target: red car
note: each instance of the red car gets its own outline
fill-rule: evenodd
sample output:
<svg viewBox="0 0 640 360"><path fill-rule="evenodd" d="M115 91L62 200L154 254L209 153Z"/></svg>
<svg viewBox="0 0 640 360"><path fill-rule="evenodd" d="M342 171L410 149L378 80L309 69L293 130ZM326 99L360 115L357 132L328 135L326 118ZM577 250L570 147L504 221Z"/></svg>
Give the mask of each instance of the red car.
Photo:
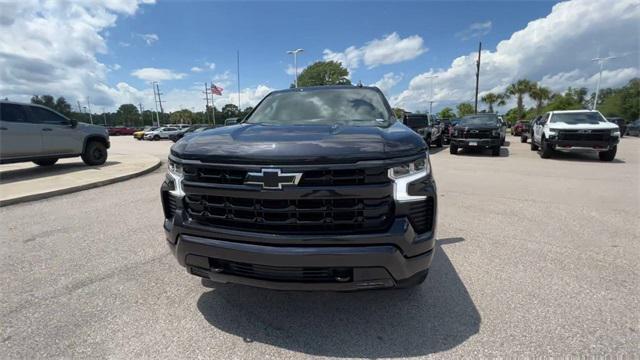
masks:
<svg viewBox="0 0 640 360"><path fill-rule="evenodd" d="M133 135L133 134L136 130L136 128L120 126L116 126L118 127L109 127L108 130L110 136L127 135Z"/></svg>
<svg viewBox="0 0 640 360"><path fill-rule="evenodd" d="M530 131L529 124L528 122L524 121L517 121L511 128L511 135L516 136L521 136L522 134L526 134Z"/></svg>

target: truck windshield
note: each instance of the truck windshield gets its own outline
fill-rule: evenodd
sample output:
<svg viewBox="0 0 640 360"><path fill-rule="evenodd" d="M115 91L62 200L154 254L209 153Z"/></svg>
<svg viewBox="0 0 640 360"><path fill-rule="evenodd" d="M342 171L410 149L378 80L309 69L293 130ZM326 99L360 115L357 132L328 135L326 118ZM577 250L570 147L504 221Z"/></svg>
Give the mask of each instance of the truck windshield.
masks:
<svg viewBox="0 0 640 360"><path fill-rule="evenodd" d="M578 112L576 113L555 113L551 118L550 122L553 123L579 124L597 124L601 122L607 122L602 115L597 112Z"/></svg>
<svg viewBox="0 0 640 360"><path fill-rule="evenodd" d="M250 123L288 125L330 125L337 124L361 126L387 126L390 121L390 115L381 94L371 89L355 88L345 89L318 89L273 93L266 97L245 122Z"/></svg>
<svg viewBox="0 0 640 360"><path fill-rule="evenodd" d="M493 115L469 115L464 117L459 121L457 125L462 126L494 126L498 125L499 120L497 116Z"/></svg>

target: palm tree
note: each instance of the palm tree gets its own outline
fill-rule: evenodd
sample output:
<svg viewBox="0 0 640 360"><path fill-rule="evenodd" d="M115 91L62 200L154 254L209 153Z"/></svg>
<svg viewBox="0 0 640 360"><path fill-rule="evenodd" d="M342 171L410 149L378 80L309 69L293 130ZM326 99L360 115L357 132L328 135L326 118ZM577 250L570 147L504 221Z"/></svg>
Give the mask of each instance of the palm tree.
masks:
<svg viewBox="0 0 640 360"><path fill-rule="evenodd" d="M493 104L497 104L498 106L502 106L506 104L505 100L505 96L501 94L497 94L489 92L490 93L488 93L481 97L481 101L489 105L489 113L494 113Z"/></svg>
<svg viewBox="0 0 640 360"><path fill-rule="evenodd" d="M536 113L540 115L544 101L551 99L551 92L548 88L541 86L537 84L533 84L533 85L529 92L530 97L536 102Z"/></svg>
<svg viewBox="0 0 640 360"><path fill-rule="evenodd" d="M510 85L506 88L505 95L508 99L509 96L517 96L517 109L518 119L521 119L524 115L524 109L523 100L525 95L529 93L532 87L532 83L526 79L521 79Z"/></svg>

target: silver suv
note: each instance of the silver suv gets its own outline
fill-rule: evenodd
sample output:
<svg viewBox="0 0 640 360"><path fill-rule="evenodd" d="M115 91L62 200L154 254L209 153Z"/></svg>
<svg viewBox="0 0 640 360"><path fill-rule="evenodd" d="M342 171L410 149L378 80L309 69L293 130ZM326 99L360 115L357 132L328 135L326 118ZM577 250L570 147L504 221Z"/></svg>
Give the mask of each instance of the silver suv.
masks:
<svg viewBox="0 0 640 360"><path fill-rule="evenodd" d="M4 101L0 101L0 164L17 162L32 161L38 165L47 166L55 164L59 158L64 158L81 156L83 161L88 165L99 165L104 164L107 158L107 150L110 146L108 132L105 127L81 123L70 119L44 106Z"/></svg>

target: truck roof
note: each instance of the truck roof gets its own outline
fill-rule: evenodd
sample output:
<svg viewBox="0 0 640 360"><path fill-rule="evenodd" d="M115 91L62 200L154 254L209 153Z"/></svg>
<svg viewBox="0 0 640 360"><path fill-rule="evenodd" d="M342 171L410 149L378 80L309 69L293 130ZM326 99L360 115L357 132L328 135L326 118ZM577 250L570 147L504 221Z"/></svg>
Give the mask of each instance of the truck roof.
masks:
<svg viewBox="0 0 640 360"><path fill-rule="evenodd" d="M583 110L560 110L550 111L550 113L582 113L599 112L596 110L587 110L581 109Z"/></svg>

